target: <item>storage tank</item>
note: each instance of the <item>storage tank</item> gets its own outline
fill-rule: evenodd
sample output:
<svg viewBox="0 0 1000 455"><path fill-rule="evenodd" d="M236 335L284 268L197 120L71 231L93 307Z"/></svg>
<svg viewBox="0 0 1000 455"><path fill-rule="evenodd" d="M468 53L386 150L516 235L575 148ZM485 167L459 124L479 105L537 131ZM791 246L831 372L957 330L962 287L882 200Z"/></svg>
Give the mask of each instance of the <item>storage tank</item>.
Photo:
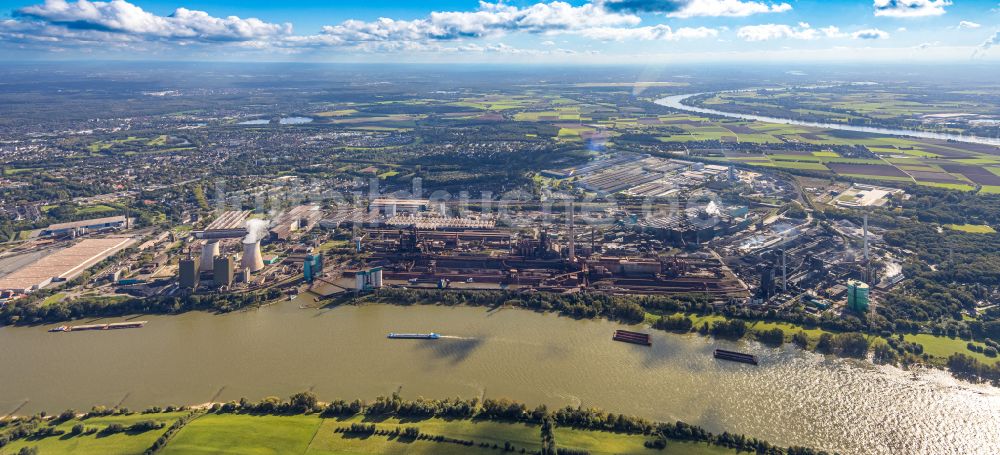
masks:
<svg viewBox="0 0 1000 455"><path fill-rule="evenodd" d="M368 283L368 275L366 271L358 271L355 275L356 280L355 289L358 290L365 290Z"/></svg>
<svg viewBox="0 0 1000 455"><path fill-rule="evenodd" d="M376 267L378 268L374 268L370 271L372 279L371 280L372 286L377 289L383 287L383 271L381 267Z"/></svg>
<svg viewBox="0 0 1000 455"><path fill-rule="evenodd" d="M243 268L250 272L256 272L264 268L264 264L260 248L260 242L243 242L244 251L241 264Z"/></svg>

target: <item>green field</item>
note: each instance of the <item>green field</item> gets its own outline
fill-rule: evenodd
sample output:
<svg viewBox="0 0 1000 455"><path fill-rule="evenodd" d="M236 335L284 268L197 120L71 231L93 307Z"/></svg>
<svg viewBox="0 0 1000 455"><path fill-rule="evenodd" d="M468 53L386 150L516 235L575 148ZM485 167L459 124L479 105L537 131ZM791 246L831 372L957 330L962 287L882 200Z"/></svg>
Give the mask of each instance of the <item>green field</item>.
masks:
<svg viewBox="0 0 1000 455"><path fill-rule="evenodd" d="M322 418L315 414L293 415L204 414L192 420L174 435L159 453L168 455L189 454L295 454L324 455L369 454L451 455L501 453L506 444L512 445L518 454L523 447L529 454L542 448L540 428L537 424L437 418L404 421L394 417L373 419L360 415L342 419ZM644 445L649 436L557 427L554 433L558 447L587 451L595 455L613 454L712 455L736 453L729 449L704 443L669 441L665 450L648 449ZM36 447L41 454L140 454L165 432L165 429L136 434L123 433L110 436L52 436L39 439L17 440L0 450L3 455L15 453L23 447ZM349 427L353 423L375 423L377 430L390 430L417 427L421 434L474 441L472 446L448 442L437 442L424 439L413 440L385 434L361 436L335 431ZM142 420L156 420L168 426L186 413L180 412L102 417L83 420L84 426L102 429L113 422L127 426ZM68 432L79 420L74 419L56 426Z"/></svg>
<svg viewBox="0 0 1000 455"><path fill-rule="evenodd" d="M979 225L965 224L963 225L949 224L944 226L949 229L954 230L970 233L987 234L992 234L997 232L995 229L988 225Z"/></svg>
<svg viewBox="0 0 1000 455"><path fill-rule="evenodd" d="M198 418L189 423L173 437L167 446L161 453L165 455L178 454L220 453L239 454L304 454L322 422L318 417L309 415L280 417L274 416L222 415L209 414Z"/></svg>
<svg viewBox="0 0 1000 455"><path fill-rule="evenodd" d="M126 426L145 420L152 420L164 423L167 427L187 412L174 412L172 413L139 414L96 417L82 420L74 419L57 425L56 428L65 431L65 435L27 440L23 439L15 440L0 450L0 455L16 454L22 447L37 447L39 454L107 455L122 454L140 454L148 448L165 432L166 428L135 434L120 433L112 435L103 435L97 434L73 436L69 434L72 427L81 423L87 428L102 429L115 422Z"/></svg>
<svg viewBox="0 0 1000 455"><path fill-rule="evenodd" d="M57 303L65 297L65 293L56 293L49 296L44 299L40 304L40 306L45 306Z"/></svg>
<svg viewBox="0 0 1000 455"><path fill-rule="evenodd" d="M666 448L662 450L647 449L643 444L649 439L643 436L580 430L571 428L555 428L555 439L559 447L585 450L593 455L632 454L687 455L703 455L732 454L734 451L713 445L676 441L669 441Z"/></svg>
<svg viewBox="0 0 1000 455"><path fill-rule="evenodd" d="M997 362L998 358L995 357L991 358L981 353L974 352L968 349L968 341L958 338L951 338L943 336L937 336L930 334L908 334L903 337L907 341L921 344L924 348L924 352L934 357L942 359L946 359L951 355L955 353L962 353L973 357L982 362L989 364ZM974 343L982 347L986 346L981 343Z"/></svg>

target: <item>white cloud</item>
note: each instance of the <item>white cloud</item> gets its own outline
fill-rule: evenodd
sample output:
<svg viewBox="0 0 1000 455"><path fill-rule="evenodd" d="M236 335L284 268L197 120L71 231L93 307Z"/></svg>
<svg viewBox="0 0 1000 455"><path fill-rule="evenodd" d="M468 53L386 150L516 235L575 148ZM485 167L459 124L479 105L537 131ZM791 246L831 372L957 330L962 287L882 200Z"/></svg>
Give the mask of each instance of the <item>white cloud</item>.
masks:
<svg viewBox="0 0 1000 455"><path fill-rule="evenodd" d="M873 40L878 39L885 39L889 37L888 33L882 30L872 28L874 29L866 29L855 32L851 34L852 38L857 39Z"/></svg>
<svg viewBox="0 0 1000 455"><path fill-rule="evenodd" d="M992 48L994 46L1000 45L1000 32L996 32L981 44L978 48L974 54L975 57L981 55Z"/></svg>
<svg viewBox="0 0 1000 455"><path fill-rule="evenodd" d="M850 33L843 32L839 27L833 26L814 28L809 24L803 22L795 26L783 24L765 24L741 27L737 32L737 37L745 41L754 42L782 39L813 40L823 38L842 38L851 37L857 39L872 39L887 38L890 34L878 29L868 29Z"/></svg>
<svg viewBox="0 0 1000 455"><path fill-rule="evenodd" d="M953 4L950 0L874 0L875 16L898 17L902 18L932 16L938 16L946 13L945 7Z"/></svg>
<svg viewBox="0 0 1000 455"><path fill-rule="evenodd" d="M841 38L847 36L847 34L841 31L838 27L834 26L830 26L818 29L823 33L825 37L832 38Z"/></svg>
<svg viewBox="0 0 1000 455"><path fill-rule="evenodd" d="M41 28L60 27L68 31L88 31L145 36L153 38L160 38L205 41L242 41L291 34L292 28L290 24L280 24L268 23L256 18L244 19L234 16L224 18L214 17L205 12L180 8L168 16L157 16L124 0L96 1L79 0L73 3L62 0L46 0L44 4L25 7L16 11L14 16L27 22L38 22L37 26Z"/></svg>
<svg viewBox="0 0 1000 455"><path fill-rule="evenodd" d="M823 37L832 38L838 38L848 36L837 27L832 26L816 29L811 27L810 24L802 22L795 26L783 24L764 24L740 27L737 32L737 37L743 40L752 42L763 41L778 39L788 39L811 40Z"/></svg>
<svg viewBox="0 0 1000 455"><path fill-rule="evenodd" d="M958 28L963 29L977 29L981 27L981 24L975 22L969 21L963 21L965 20L959 22Z"/></svg>
<svg viewBox="0 0 1000 455"><path fill-rule="evenodd" d="M322 32L330 41L348 44L361 42L392 41L450 40L498 35L514 31L537 33L562 30L570 30L627 25L636 25L641 21L638 16L609 11L595 4L590 3L575 7L561 0L548 3L536 3L525 8L499 3L480 2L478 10L468 12L432 12L427 18L406 21L383 18L369 22L349 20L337 25L323 27Z"/></svg>
<svg viewBox="0 0 1000 455"><path fill-rule="evenodd" d="M789 39L810 40L822 38L841 38L850 37L856 39L883 39L889 37L889 33L879 29L865 29L850 33L843 32L837 26L831 26L820 28L813 28L807 23L800 23L797 27L781 24L767 24L742 27L738 32L738 37L747 41L762 41L785 38Z"/></svg>
<svg viewBox="0 0 1000 455"><path fill-rule="evenodd" d="M668 26L660 24L655 26L628 28L618 28L606 27L583 29L576 33L587 38L610 41L641 40L645 41L664 40L672 41L686 39L697 39L717 37L719 32L715 29L703 27L691 28L686 27L675 30Z"/></svg>
<svg viewBox="0 0 1000 455"><path fill-rule="evenodd" d="M634 13L664 13L670 17L685 18L702 16L707 17L742 17L765 13L778 13L788 11L793 8L787 3L767 3L760 1L732 0L597 0L605 8L611 11Z"/></svg>

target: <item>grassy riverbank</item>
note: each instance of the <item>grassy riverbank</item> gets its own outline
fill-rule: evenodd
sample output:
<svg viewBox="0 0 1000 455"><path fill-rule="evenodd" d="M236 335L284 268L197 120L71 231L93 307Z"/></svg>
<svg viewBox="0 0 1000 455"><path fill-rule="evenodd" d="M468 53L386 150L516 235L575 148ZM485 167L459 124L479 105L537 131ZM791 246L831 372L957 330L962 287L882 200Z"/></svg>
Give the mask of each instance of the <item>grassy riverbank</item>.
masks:
<svg viewBox="0 0 1000 455"><path fill-rule="evenodd" d="M989 357L981 352L970 351L967 346L969 341L958 338L920 333L922 334L903 334L904 341L921 345L926 356L921 356L921 360L930 365L942 368L946 366L948 358L955 354L965 354L987 364L1000 362L997 357ZM792 336L800 331L808 337L807 349L814 349L823 333L833 336L839 333L818 328L810 328L786 322L766 321L747 321L748 337L754 338L758 334L769 330L781 329L785 336L785 342L792 342ZM693 327L697 329L703 325L733 320L722 315L713 314L709 315L685 314L684 316L692 320ZM886 337L874 335L865 335L872 346L888 343ZM653 324L663 316L647 313L645 323ZM982 342L973 342L976 346L986 347Z"/></svg>
<svg viewBox="0 0 1000 455"><path fill-rule="evenodd" d="M168 432L168 428L190 411L156 413L140 413L99 417L78 417L58 423L42 420L36 421L35 430L51 428L65 433L15 439L0 449L0 455L16 454L24 448L36 448L39 454L129 454L160 453L168 455L191 454L249 454L290 453L314 455L355 454L439 454L538 453L542 448L541 425L533 422L502 422L470 418L409 418L360 415L326 418L317 413L284 415L262 415L223 413L199 413L168 438L166 444L153 453L154 442ZM553 434L558 447L595 455L626 453L715 455L737 453L734 449L702 442L669 440L663 450L645 447L650 435L557 427ZM127 427L143 421L152 421L164 424L162 428L146 431L128 431L104 434L113 423ZM375 434L359 434L348 431L352 424L375 424ZM419 438L404 437L405 428L415 428L424 436ZM91 434L72 434L72 428L81 425L90 430ZM11 430L0 427L1 436ZM452 441L466 441L462 445Z"/></svg>
<svg viewBox="0 0 1000 455"><path fill-rule="evenodd" d="M357 416L346 419L326 419L313 415L287 416L215 415L210 414L192 421L171 440L162 453L168 455L218 453L222 451L241 454L264 453L342 454L349 453L394 454L453 454L500 453L493 446L502 447L506 444L532 453L541 449L539 425L523 423L504 423L463 419L443 419L435 418L417 421L392 418L376 421ZM663 451L648 449L644 446L647 436L560 428L555 432L559 447L586 451L593 454L636 453L685 454L690 453L713 454L735 453L734 451L715 446L678 441ZM360 436L334 431L340 428L370 420L378 429L393 430L397 428L416 427L422 433L449 438L474 441L474 446L468 446L424 440L408 440L404 437L373 435Z"/></svg>
<svg viewBox="0 0 1000 455"><path fill-rule="evenodd" d="M155 442L166 431L168 427L188 412L166 412L148 414L142 413L96 417L80 417L53 424L53 422L42 423L39 428L51 428L65 433L42 437L31 436L14 440L0 449L1 455L16 454L24 447L36 447L39 454L78 454L82 455L127 454L141 454ZM163 429L140 432L130 431L109 434L104 432L110 425L117 424L127 427L143 421L151 421L165 424ZM75 425L82 425L86 429L96 430L89 434L72 434ZM4 428L0 428L0 439L9 432Z"/></svg>

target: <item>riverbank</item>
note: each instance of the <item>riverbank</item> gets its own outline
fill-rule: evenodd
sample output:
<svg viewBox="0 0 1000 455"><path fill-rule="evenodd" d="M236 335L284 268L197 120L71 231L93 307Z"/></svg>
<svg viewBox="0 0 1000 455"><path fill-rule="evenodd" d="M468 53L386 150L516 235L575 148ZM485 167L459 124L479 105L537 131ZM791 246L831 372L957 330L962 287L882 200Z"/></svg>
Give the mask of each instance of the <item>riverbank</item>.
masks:
<svg viewBox="0 0 1000 455"><path fill-rule="evenodd" d="M616 453L699 454L712 455L745 452L769 454L825 454L805 448L780 448L754 438L726 433L715 435L683 423L663 423L591 409L585 410L567 408L552 412L542 406L531 409L517 402L486 400L403 401L397 396L378 399L369 405L359 401L320 403L310 392L302 392L283 402L273 397L255 403L244 401L212 404L206 407L161 410L157 407L140 413L101 409L77 416L70 410L57 417L35 416L0 422L0 454L12 454L29 447L45 454L164 453L250 453L255 452L320 454L351 453L463 454L476 453L532 453L609 454Z"/></svg>

